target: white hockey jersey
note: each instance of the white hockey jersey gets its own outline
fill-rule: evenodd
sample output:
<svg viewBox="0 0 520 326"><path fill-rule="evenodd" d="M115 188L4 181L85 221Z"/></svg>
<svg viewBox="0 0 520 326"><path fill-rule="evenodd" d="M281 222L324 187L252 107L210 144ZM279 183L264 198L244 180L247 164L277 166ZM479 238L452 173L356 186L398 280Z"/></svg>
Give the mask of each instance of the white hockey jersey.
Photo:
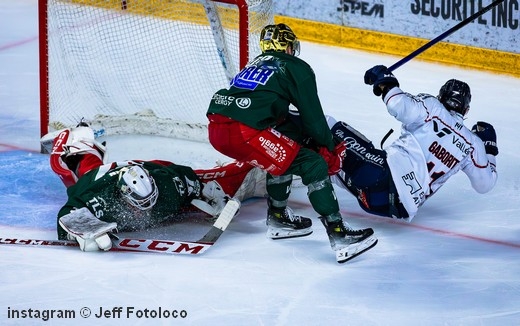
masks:
<svg viewBox="0 0 520 326"><path fill-rule="evenodd" d="M446 182L454 174L461 170L467 175L473 188L479 193L486 193L494 187L497 177L495 156L486 153L484 145L480 138L463 125L463 117L459 114L446 110L436 97L426 94L421 94L414 96L403 92L399 87L395 87L386 94L384 99L388 112L403 124L400 137L385 149L388 155L387 159L398 194L409 215L409 222L416 215L418 208Z"/></svg>

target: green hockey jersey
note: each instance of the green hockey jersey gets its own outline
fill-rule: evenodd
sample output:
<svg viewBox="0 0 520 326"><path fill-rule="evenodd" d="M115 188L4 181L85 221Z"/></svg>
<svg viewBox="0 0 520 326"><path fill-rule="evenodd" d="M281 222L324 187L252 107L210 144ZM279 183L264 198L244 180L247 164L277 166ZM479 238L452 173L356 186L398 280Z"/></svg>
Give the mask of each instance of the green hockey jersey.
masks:
<svg viewBox="0 0 520 326"><path fill-rule="evenodd" d="M272 127L297 141L301 141L301 138L310 137L319 145L325 146L331 151L334 147L333 138L326 121L318 95L315 75L311 67L304 61L294 56L279 52L268 52L258 56L252 61L234 77L229 88L220 90L215 93L209 105L208 114L217 113L231 118L259 130ZM288 127L289 109L292 103L299 113L298 122L291 130L281 130Z"/></svg>
<svg viewBox="0 0 520 326"><path fill-rule="evenodd" d="M58 219L76 208L86 207L99 219L108 222L117 222L119 231L135 231L156 226L161 223L178 215L181 210L189 205L192 199L200 196L201 184L195 172L189 167L175 164L167 165L152 161L125 161L103 165L87 173L79 179L77 183L67 189L68 200L58 213ZM154 180L158 190L158 196L156 204L149 210L143 211L127 203L117 187L120 169L131 164L139 164L142 168L146 169ZM66 239L66 232L58 225L58 239Z"/></svg>

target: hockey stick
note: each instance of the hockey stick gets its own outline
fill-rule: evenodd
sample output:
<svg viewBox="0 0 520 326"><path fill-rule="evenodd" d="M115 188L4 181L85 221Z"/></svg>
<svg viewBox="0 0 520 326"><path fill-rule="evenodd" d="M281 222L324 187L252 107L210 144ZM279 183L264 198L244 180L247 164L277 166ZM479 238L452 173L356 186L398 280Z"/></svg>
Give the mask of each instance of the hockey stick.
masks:
<svg viewBox="0 0 520 326"><path fill-rule="evenodd" d="M142 239L122 238L112 235L112 248L108 251L139 252L175 254L197 255L203 253L213 245L218 240L240 208L240 203L234 199L228 201L221 213L208 232L199 240L194 242L171 240ZM13 238L0 238L0 244L22 245L41 246L53 246L80 247L76 241L60 240L19 239Z"/></svg>
<svg viewBox="0 0 520 326"><path fill-rule="evenodd" d="M472 21L490 10L494 7L505 0L498 0L491 3L491 4L470 16L451 28L414 51L388 68L388 70L393 71L409 61L426 50L440 41L468 24Z"/></svg>
<svg viewBox="0 0 520 326"><path fill-rule="evenodd" d="M116 238L112 238L112 247L109 251L145 252L177 254L201 254L214 244L210 243L204 243L166 240L144 239ZM0 238L0 244L26 245L37 246L54 246L79 247L79 245L76 241L62 240L19 239L12 238Z"/></svg>
<svg viewBox="0 0 520 326"><path fill-rule="evenodd" d="M214 244L221 235L225 230L231 221L237 214L240 207L240 202L235 199L230 199L226 204L224 208L217 219L214 223L211 228L197 243L207 243Z"/></svg>

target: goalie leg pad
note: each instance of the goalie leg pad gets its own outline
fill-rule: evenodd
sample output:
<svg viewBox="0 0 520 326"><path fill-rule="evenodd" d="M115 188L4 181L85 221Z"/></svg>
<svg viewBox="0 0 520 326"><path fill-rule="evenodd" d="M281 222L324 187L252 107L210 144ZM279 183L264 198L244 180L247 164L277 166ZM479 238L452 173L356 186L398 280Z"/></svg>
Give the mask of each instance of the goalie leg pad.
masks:
<svg viewBox="0 0 520 326"><path fill-rule="evenodd" d="M72 156L80 154L91 154L97 157L100 161L100 166L104 161L105 157L106 149L104 145L95 140L94 131L90 127L80 126L81 127L71 128L70 133L66 143L62 147L61 155L65 155L65 162L67 157ZM54 153L54 147L53 150Z"/></svg>
<svg viewBox="0 0 520 326"><path fill-rule="evenodd" d="M79 127L63 129L55 138L53 142L53 146L51 154L68 155L73 155L85 152L90 152L97 155L103 162L106 150L104 145L95 140L94 132L90 127L80 126Z"/></svg>
<svg viewBox="0 0 520 326"><path fill-rule="evenodd" d="M227 196L226 194L223 190L220 184L216 181L211 181L204 184L202 190L202 196L209 201L217 200L222 200Z"/></svg>
<svg viewBox="0 0 520 326"><path fill-rule="evenodd" d="M87 172L103 164L106 150L105 146L94 139L94 134L92 128L82 126L80 127L63 129L54 139L50 160L51 168L60 178L67 188L74 185L81 176Z"/></svg>
<svg viewBox="0 0 520 326"><path fill-rule="evenodd" d="M50 164L51 168L59 177L67 188L77 183L78 177L69 167L63 160L61 155L63 152L63 147L68 141L70 134L70 129L65 129L57 135L53 142L53 146L50 157Z"/></svg>
<svg viewBox="0 0 520 326"><path fill-rule="evenodd" d="M195 170L196 173L203 182L216 181L221 187L225 194L227 194L241 201L249 198L266 196L266 190L265 186L266 182L266 172L257 167L241 162L234 161L229 163L215 167L211 169L201 169Z"/></svg>
<svg viewBox="0 0 520 326"><path fill-rule="evenodd" d="M220 164L217 166L210 169L196 169L195 172L202 182L206 183L212 181L216 181L221 186L223 191L231 196L235 196L235 194L243 182L248 172L252 170L254 166L241 162L234 161L224 164Z"/></svg>
<svg viewBox="0 0 520 326"><path fill-rule="evenodd" d="M201 198L191 200L191 204L199 209L213 216L218 216L224 208L231 197L226 194L223 190L219 183L215 181L211 181L204 184L202 190L201 194Z"/></svg>
<svg viewBox="0 0 520 326"><path fill-rule="evenodd" d="M255 167L249 171L245 177L242 183L236 192L235 191L234 197L241 201L251 198L259 197L264 198L268 196L267 192L266 183L266 172L259 168Z"/></svg>

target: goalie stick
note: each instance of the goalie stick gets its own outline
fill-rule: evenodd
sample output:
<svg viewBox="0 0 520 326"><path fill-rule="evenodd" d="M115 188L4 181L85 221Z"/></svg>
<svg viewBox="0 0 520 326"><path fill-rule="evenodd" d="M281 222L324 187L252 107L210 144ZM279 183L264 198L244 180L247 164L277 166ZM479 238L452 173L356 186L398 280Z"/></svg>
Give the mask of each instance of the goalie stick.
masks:
<svg viewBox="0 0 520 326"><path fill-rule="evenodd" d="M231 198L228 202L208 232L199 240L194 242L173 240L140 239L126 238L119 238L111 233L112 243L112 248L108 251L139 252L175 254L198 255L203 253L213 245L218 240L240 208L240 202ZM53 246L80 247L76 241L62 240L17 239L15 238L0 238L0 244L22 245L41 246Z"/></svg>
<svg viewBox="0 0 520 326"><path fill-rule="evenodd" d="M210 243L204 243L166 240L144 239L116 238L112 237L112 247L109 251L145 252L177 254L200 254L206 251L212 244ZM30 239L0 238L0 244L26 245L39 246L56 246L79 247L79 245L76 241L64 240L50 240Z"/></svg>

